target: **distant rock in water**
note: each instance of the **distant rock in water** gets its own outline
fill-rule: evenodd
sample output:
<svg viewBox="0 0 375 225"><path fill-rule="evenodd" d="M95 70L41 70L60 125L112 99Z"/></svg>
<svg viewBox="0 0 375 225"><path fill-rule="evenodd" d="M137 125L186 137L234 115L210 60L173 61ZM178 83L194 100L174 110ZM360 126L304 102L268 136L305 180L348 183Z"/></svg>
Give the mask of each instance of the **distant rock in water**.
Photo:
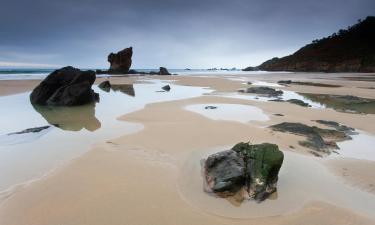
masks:
<svg viewBox="0 0 375 225"><path fill-rule="evenodd" d="M364 20L350 27L346 30L341 30L328 37L319 40L315 40L310 44L306 45L293 54L285 57L279 58L276 57L269 60L256 67L250 67L243 69L246 71L260 70L269 71L292 71L296 72L300 71L305 72L375 72L375 17L369 16Z"/></svg>
<svg viewBox="0 0 375 225"><path fill-rule="evenodd" d="M254 199L258 201L263 201L271 194L276 191L279 171L282 165L284 157L283 152L280 151L277 145L268 143L252 145L248 143L241 142L235 145L232 149L214 154L209 156L204 162L205 190L209 192L213 192L219 196L224 197L235 195L242 190L246 192L248 196L241 196L245 199Z"/></svg>
<svg viewBox="0 0 375 225"><path fill-rule="evenodd" d="M162 67L160 67L159 70L159 75L171 75L167 69L168 68Z"/></svg>
<svg viewBox="0 0 375 225"><path fill-rule="evenodd" d="M133 52L132 47L131 47L123 49L123 50L116 53L110 53L108 56L108 61L110 64L110 68L107 72L111 74L126 74L128 73L132 63L132 56Z"/></svg>
<svg viewBox="0 0 375 225"><path fill-rule="evenodd" d="M40 105L63 106L73 106L82 105L94 102L99 100L99 95L92 90L92 86L95 81L96 76L94 71L82 71L78 69L69 66L57 70L48 75L32 92L30 96L30 100L32 104Z"/></svg>

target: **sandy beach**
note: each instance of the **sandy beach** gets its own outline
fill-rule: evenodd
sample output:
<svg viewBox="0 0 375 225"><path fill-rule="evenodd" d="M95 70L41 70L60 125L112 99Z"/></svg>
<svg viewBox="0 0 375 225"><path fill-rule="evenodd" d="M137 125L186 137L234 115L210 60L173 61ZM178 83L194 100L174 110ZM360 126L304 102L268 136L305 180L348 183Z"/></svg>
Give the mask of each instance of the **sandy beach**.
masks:
<svg viewBox="0 0 375 225"><path fill-rule="evenodd" d="M114 77L108 78L112 84L147 84L155 80L186 87L203 87L211 92L188 98L172 99L149 103L133 112L118 112L117 123L139 124L143 128L131 133L115 133L112 138L90 144L86 152L56 168L46 176L7 192L0 202L0 225L25 225L78 224L83 225L110 224L206 224L267 224L304 225L327 224L369 225L375 223L375 217L371 212L375 204L375 160L353 159L340 154L321 157L314 156L309 149L298 144L305 137L273 131L269 126L283 122L296 122L328 129L314 120L329 120L339 122L371 136L375 135L375 114L364 114L341 112L331 108L303 107L286 102L264 101L251 100L237 96L237 90L250 86L246 82L267 82L275 85L280 80L293 80L340 85L336 88L297 85L277 86L278 89L301 93L348 95L375 99L374 83L344 79L343 76L365 76L360 74L271 73L266 75L184 76L152 76ZM280 189L275 200L268 200L264 203L235 205L224 199L218 199L206 194L200 189L199 160L213 152L227 149L241 141L256 143L268 142L277 144L286 155L291 166L282 171ZM218 105L228 110L233 106L247 107L255 113L241 122L237 111L229 112L220 119L211 118L205 114L192 111L186 107L196 105ZM0 81L0 99L31 91L40 81ZM309 184L309 180L314 181L320 178L328 182ZM254 216L251 210L264 212L264 216ZM107 79L98 77L96 84Z"/></svg>

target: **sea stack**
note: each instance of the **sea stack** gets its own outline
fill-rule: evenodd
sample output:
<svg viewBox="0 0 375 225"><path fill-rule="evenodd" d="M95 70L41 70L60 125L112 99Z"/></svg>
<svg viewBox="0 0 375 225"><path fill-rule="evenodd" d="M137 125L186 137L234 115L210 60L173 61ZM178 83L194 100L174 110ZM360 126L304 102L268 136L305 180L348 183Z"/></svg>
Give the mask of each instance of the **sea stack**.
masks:
<svg viewBox="0 0 375 225"><path fill-rule="evenodd" d="M110 53L108 56L108 62L110 63L110 67L108 71L108 73L115 74L126 74L128 73L132 63L132 56L133 52L132 47L128 47L130 48L126 48L116 53Z"/></svg>

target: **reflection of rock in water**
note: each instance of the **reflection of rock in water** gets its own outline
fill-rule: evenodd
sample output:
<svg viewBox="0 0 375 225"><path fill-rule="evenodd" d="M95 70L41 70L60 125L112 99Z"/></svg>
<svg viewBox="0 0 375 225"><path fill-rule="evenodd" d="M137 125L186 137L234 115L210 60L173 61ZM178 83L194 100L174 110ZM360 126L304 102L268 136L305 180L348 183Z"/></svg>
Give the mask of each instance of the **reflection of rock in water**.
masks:
<svg viewBox="0 0 375 225"><path fill-rule="evenodd" d="M109 92L111 88L114 91L119 91L130 96L135 96L135 92L134 89L133 84L112 84L108 81L104 81L97 86L102 90L106 92Z"/></svg>
<svg viewBox="0 0 375 225"><path fill-rule="evenodd" d="M111 86L112 90L117 91L119 91L130 96L135 96L135 92L134 89L133 84L111 84Z"/></svg>
<svg viewBox="0 0 375 225"><path fill-rule="evenodd" d="M72 107L58 107L38 106L34 106L34 109L42 115L46 119L48 123L64 130L75 131L79 131L84 128L90 131L94 131L100 128L101 124L99 120L95 117L95 104L88 104L88 105Z"/></svg>

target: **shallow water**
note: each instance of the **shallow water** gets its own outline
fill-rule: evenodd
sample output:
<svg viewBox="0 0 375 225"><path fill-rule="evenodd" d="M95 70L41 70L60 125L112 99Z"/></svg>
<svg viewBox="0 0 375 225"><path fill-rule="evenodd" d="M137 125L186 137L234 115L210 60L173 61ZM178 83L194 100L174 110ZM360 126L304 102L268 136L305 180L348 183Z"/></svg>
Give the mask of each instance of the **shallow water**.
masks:
<svg viewBox="0 0 375 225"><path fill-rule="evenodd" d="M287 151L284 152L285 157L284 162L279 175L278 190L272 199L268 199L260 203L245 200L242 204L234 203L231 201L208 194L203 191L203 178L201 174L201 168L200 161L209 155L222 150L228 149L231 147L221 147L219 151L217 148L207 151L199 151L193 152L182 167L178 182L178 187L180 195L186 202L199 209L207 213L230 218L250 218L274 216L292 213L301 208L309 202L318 201L324 201L348 209L353 209L370 217L374 218L373 210L375 207L375 195L347 186L342 179L330 173L322 163L316 158L301 155Z"/></svg>
<svg viewBox="0 0 375 225"><path fill-rule="evenodd" d="M265 114L264 114L262 110L256 107L247 105L235 104L192 104L194 105L189 105L185 107L186 110L194 112L202 115L210 119L215 120L223 120L239 122L243 123L247 123L251 121L266 121L270 118ZM218 108L212 109L205 109L206 106L213 106Z"/></svg>
<svg viewBox="0 0 375 225"><path fill-rule="evenodd" d="M336 151L339 153L337 154L331 154L330 157L341 157L359 159L374 161L375 161L375 136L361 131L359 131L359 133L360 134L351 136L354 139L337 143L340 149Z"/></svg>
<svg viewBox="0 0 375 225"><path fill-rule="evenodd" d="M76 107L61 107L57 108L39 107L34 108L29 101L29 93L0 97L0 125L0 192L8 189L17 184L24 183L40 177L60 165L86 152L92 144L139 131L144 127L140 124L131 123L117 120L119 116L142 109L146 104L201 96L203 94L211 92L211 90L200 87L181 86L156 80L147 80L152 83L138 84L134 85L135 97L131 96L119 91L104 92L95 86L94 90L100 94L100 103ZM8 133L21 131L28 128L45 126L51 123L51 127L38 133L7 135ZM171 86L171 92L160 92L162 86L167 83Z"/></svg>

